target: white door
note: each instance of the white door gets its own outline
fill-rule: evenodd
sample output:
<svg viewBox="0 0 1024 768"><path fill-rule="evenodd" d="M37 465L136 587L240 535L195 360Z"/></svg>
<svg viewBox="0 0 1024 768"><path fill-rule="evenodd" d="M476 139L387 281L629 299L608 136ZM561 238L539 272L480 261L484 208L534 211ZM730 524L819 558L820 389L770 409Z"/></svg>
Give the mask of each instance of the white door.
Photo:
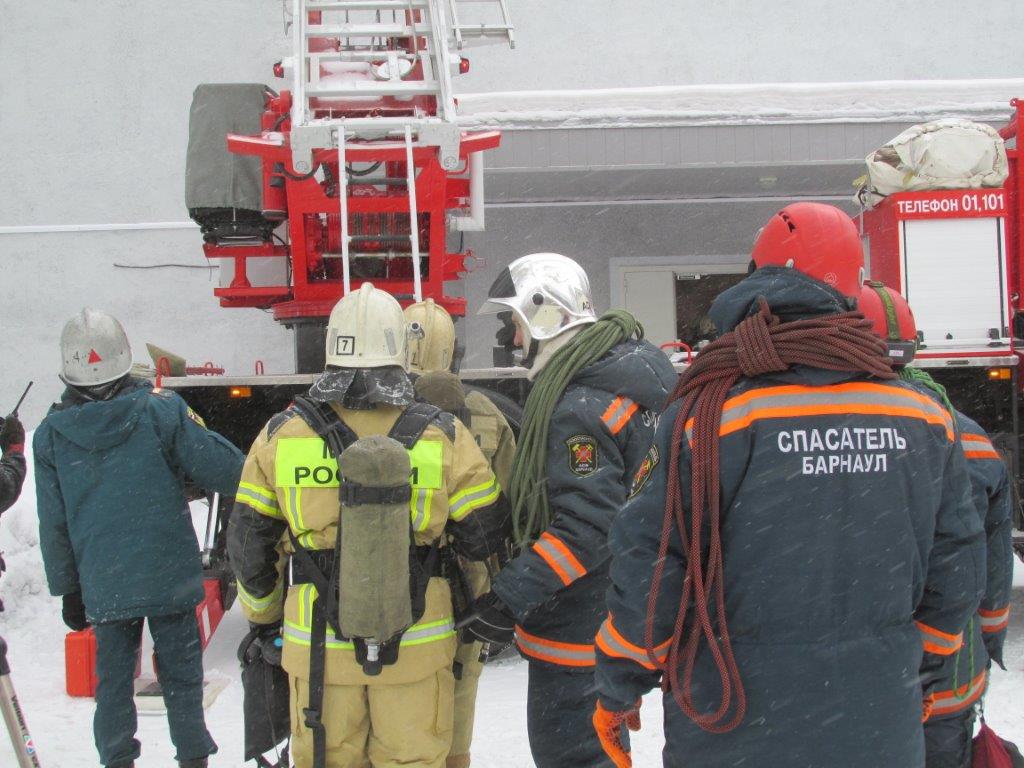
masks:
<svg viewBox="0 0 1024 768"><path fill-rule="evenodd" d="M625 266L622 275L623 308L633 314L643 325L646 339L656 345L676 340L675 272L671 269L652 267L631 269Z"/></svg>

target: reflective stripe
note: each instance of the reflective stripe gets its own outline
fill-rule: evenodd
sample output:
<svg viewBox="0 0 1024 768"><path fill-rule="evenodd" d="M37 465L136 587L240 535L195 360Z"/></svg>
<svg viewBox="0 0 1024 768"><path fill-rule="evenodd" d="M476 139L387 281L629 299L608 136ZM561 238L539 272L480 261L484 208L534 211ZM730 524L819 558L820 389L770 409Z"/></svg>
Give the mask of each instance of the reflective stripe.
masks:
<svg viewBox="0 0 1024 768"><path fill-rule="evenodd" d="M635 645L626 640L615 628L612 614L604 621L596 637L596 646L606 655L610 657L628 659L649 670L654 670L659 668L652 663L645 649ZM667 658L667 653L671 640L669 640L653 649L658 660L663 666Z"/></svg>
<svg viewBox="0 0 1024 768"><path fill-rule="evenodd" d="M455 636L454 621L453 617L448 617L444 619L423 624L415 624L404 633L400 645L404 647L421 645L446 639ZM311 646L311 625L302 626L295 622L284 621L283 636L286 641L307 647ZM334 637L332 632L328 631L325 641L327 648L354 651L354 643L347 640L339 640Z"/></svg>
<svg viewBox="0 0 1024 768"><path fill-rule="evenodd" d="M414 530L418 532L426 530L429 525L431 514L431 508L433 493L433 489L425 488L415 488L413 494L410 499L410 506L412 517L412 525Z"/></svg>
<svg viewBox="0 0 1024 768"><path fill-rule="evenodd" d="M622 396L617 396L610 404L602 416L602 420L608 427L612 435L615 435L622 430L639 408L639 405L630 399Z"/></svg>
<svg viewBox="0 0 1024 768"><path fill-rule="evenodd" d="M262 598L256 597L247 591L239 579L237 582L237 592L238 598L242 605L254 612L263 612L273 607L275 602L280 600L283 590L283 582L279 582L269 594Z"/></svg>
<svg viewBox="0 0 1024 768"><path fill-rule="evenodd" d="M564 543L548 532L543 532L539 540L533 545L534 551L540 556L555 573L565 586L586 575L587 571Z"/></svg>
<svg viewBox="0 0 1024 768"><path fill-rule="evenodd" d="M521 652L528 657L562 666L583 667L593 667L596 662L594 645L573 644L549 640L529 634L522 627L516 626L516 639Z"/></svg>
<svg viewBox="0 0 1024 768"><path fill-rule="evenodd" d="M922 640L924 650L937 655L950 655L954 653L961 647L963 640L963 632L954 635L946 633L927 625L920 621L916 621Z"/></svg>
<svg viewBox="0 0 1024 768"><path fill-rule="evenodd" d="M235 497L237 501L241 501L256 510L268 516L283 519L273 490L259 486L244 481L239 483Z"/></svg>
<svg viewBox="0 0 1024 768"><path fill-rule="evenodd" d="M978 613L981 619L981 627L983 632L990 633L998 632L1004 629L1008 626L1010 613L1010 607L1006 606L1004 609L992 610L979 609Z"/></svg>
<svg viewBox="0 0 1024 768"><path fill-rule="evenodd" d="M461 520L476 509L484 507L496 501L500 493L500 486L492 472L490 480L478 485L462 490L449 498L448 510L450 519L456 522Z"/></svg>
<svg viewBox="0 0 1024 768"><path fill-rule="evenodd" d="M961 444L966 458L971 459L999 459L1001 458L988 438L983 435L962 433L961 436Z"/></svg>
<svg viewBox="0 0 1024 768"><path fill-rule="evenodd" d="M950 714L964 710L971 706L983 693L986 687L988 673L984 670L973 679L955 690L939 691L934 694L934 701L931 716Z"/></svg>
<svg viewBox="0 0 1024 768"><path fill-rule="evenodd" d="M720 431L720 437L745 428L757 420L806 416L859 414L900 416L918 419L944 428L947 438L951 443L955 438L952 419L948 412L928 396L892 386L863 383L852 383L823 387L790 386L772 387L752 390L727 400L723 408ZM691 440L694 420L690 419L686 424L687 434Z"/></svg>

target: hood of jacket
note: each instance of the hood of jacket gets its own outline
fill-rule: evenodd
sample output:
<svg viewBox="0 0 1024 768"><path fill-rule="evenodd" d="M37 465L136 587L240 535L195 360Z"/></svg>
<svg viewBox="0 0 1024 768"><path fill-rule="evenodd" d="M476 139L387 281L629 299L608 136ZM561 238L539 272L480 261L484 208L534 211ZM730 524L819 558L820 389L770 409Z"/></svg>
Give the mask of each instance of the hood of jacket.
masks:
<svg viewBox="0 0 1024 768"><path fill-rule="evenodd" d="M854 302L827 285L792 269L781 267L764 267L757 270L740 282L720 294L714 301L708 312L720 335L731 332L740 322L758 311L758 297L764 297L775 315L785 322L823 315L843 313L852 310Z"/></svg>
<svg viewBox="0 0 1024 768"><path fill-rule="evenodd" d="M603 357L578 373L572 380L572 385L588 386L631 399L647 409L660 411L678 378L666 354L649 342L630 339L615 346Z"/></svg>
<svg viewBox="0 0 1024 768"><path fill-rule="evenodd" d="M146 405L146 398L150 396L152 386L148 381L131 378L111 400L94 402L85 400L72 389L65 390L59 403L52 407L47 419L52 428L73 443L83 448L104 450L123 443L133 432Z"/></svg>

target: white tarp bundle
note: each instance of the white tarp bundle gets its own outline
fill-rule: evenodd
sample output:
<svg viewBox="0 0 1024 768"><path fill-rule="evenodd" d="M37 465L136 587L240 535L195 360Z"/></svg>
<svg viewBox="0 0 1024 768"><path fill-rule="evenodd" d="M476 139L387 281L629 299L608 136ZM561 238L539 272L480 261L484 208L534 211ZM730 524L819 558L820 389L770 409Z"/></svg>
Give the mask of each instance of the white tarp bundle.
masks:
<svg viewBox="0 0 1024 768"><path fill-rule="evenodd" d="M861 178L856 200L867 207L871 207L888 195L898 192L1002 186L1009 173L1004 141L992 127L963 119L949 118L911 127L866 158L867 174Z"/></svg>

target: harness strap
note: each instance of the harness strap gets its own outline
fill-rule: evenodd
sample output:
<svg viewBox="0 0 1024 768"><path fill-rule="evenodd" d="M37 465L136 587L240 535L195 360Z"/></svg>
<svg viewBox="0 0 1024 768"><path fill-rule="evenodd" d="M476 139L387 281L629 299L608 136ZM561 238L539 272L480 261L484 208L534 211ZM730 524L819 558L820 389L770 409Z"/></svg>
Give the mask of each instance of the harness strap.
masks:
<svg viewBox="0 0 1024 768"><path fill-rule="evenodd" d="M455 435L454 420L447 414L439 408L428 403L414 402L408 406L395 423L388 435L409 450L416 444L431 423L436 423L446 434L454 442Z"/></svg>
<svg viewBox="0 0 1024 768"><path fill-rule="evenodd" d="M313 768L326 768L326 728L322 721L322 711L324 691L326 644L326 630L327 622L323 599L319 594L312 604L312 625L310 655L309 699L307 707L303 709L305 726L313 733Z"/></svg>

